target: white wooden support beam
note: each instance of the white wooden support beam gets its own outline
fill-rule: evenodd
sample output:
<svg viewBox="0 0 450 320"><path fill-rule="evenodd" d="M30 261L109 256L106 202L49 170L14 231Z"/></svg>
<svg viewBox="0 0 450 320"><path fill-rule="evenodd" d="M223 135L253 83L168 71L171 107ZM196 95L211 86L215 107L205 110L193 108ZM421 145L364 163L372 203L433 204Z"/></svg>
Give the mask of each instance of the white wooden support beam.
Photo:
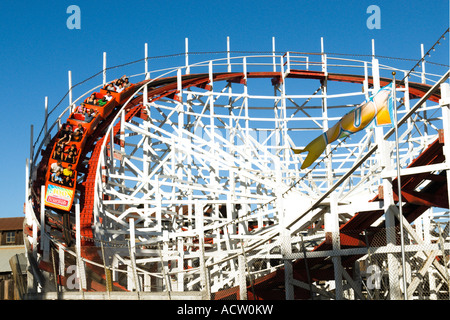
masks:
<svg viewBox="0 0 450 320"><path fill-rule="evenodd" d="M288 50L285 55L286 60L287 61L282 63L282 67L284 67L285 71L283 73L283 78L286 78L290 73L291 68L290 59L290 53Z"/></svg>
<svg viewBox="0 0 450 320"><path fill-rule="evenodd" d="M144 64L145 78L146 80L150 79L150 74L148 66L149 66L148 61L148 43L145 43L144 48L144 59L145 57Z"/></svg>
<svg viewBox="0 0 450 320"><path fill-rule="evenodd" d="M276 59L275 42L275 37L272 37L272 58L273 68L273 72L276 72Z"/></svg>
<svg viewBox="0 0 450 320"><path fill-rule="evenodd" d="M213 90L214 86L213 73L213 66L212 61L209 61L208 68L210 89L208 94L208 98L210 113L210 140L211 150L215 149L214 148L215 138L215 120L214 99L214 94Z"/></svg>
<svg viewBox="0 0 450 320"><path fill-rule="evenodd" d="M180 104L182 104L182 89L183 91L182 84L182 72L181 68L178 68L177 71L177 90L176 97L178 108L180 108Z"/></svg>
<svg viewBox="0 0 450 320"><path fill-rule="evenodd" d="M393 76L393 103L394 117L395 137L395 141L397 176L397 193L399 198L398 203L398 207L400 219L400 234L401 250L402 248L401 255L402 259L401 260L403 282L403 292L404 300L408 300L407 282L408 282L406 269L411 267L406 262L404 247L404 228L402 220L403 216L402 210L403 208L401 187L400 164L399 146L398 125L397 109L396 100L396 93L395 72L392 72ZM411 119L407 119L408 121Z"/></svg>
<svg viewBox="0 0 450 320"><path fill-rule="evenodd" d="M58 257L59 263L59 273L60 275L64 275L65 273L65 253L63 245L59 244L58 247L58 253L59 259Z"/></svg>
<svg viewBox="0 0 450 320"><path fill-rule="evenodd" d="M292 254L292 240L290 232L287 227L289 216L294 215L296 209L293 205L293 203L283 196L283 184L281 168L281 161L278 157L275 161L275 177L277 185L275 192L276 196L276 201L275 205L279 219L279 234L280 234L278 242L280 249L281 256L283 257L284 271L285 297L286 300L294 300L293 270L293 266L292 259L287 258Z"/></svg>
<svg viewBox="0 0 450 320"><path fill-rule="evenodd" d="M185 38L185 64L186 74L190 74L189 57L188 40L188 38Z"/></svg>
<svg viewBox="0 0 450 320"><path fill-rule="evenodd" d="M249 129L249 118L248 99L249 101L248 92L248 78L247 71L248 73L247 66L247 60L245 56L243 59L243 64L244 84L244 92L243 90L244 98L244 106L245 116L244 114L245 120L245 134L246 140L245 138L246 143L248 143L249 135L250 134Z"/></svg>
<svg viewBox="0 0 450 320"><path fill-rule="evenodd" d="M239 294L240 300L247 300L248 296L247 295L247 290L246 275L245 266L246 268L245 258L243 255L239 255L238 258L238 275L239 281L238 279L239 290Z"/></svg>
<svg viewBox="0 0 450 320"><path fill-rule="evenodd" d="M368 69L367 62L364 62L364 76L365 78L363 82L363 90L365 97L366 100L369 99L370 94L369 94L368 77Z"/></svg>
<svg viewBox="0 0 450 320"><path fill-rule="evenodd" d="M129 247L130 253L130 260L132 272L133 285L132 288L134 288L138 294L138 296L141 289L140 280L138 277L136 265L136 245L135 222L133 218L129 219L129 225L130 249Z"/></svg>
<svg viewBox="0 0 450 320"><path fill-rule="evenodd" d="M69 104L71 107L73 102L72 95L72 74L70 70L68 72L68 79L69 95Z"/></svg>
<svg viewBox="0 0 450 320"><path fill-rule="evenodd" d="M227 36L227 72L231 72L232 69L231 64L230 53L231 55L230 50L230 38L231 37Z"/></svg>
<svg viewBox="0 0 450 320"><path fill-rule="evenodd" d="M393 191L392 186L391 179L383 179L383 187L384 209L385 213L386 233L386 237L387 245L396 245L397 240L396 236L395 219L395 213L392 209L396 207L393 198ZM389 292L391 300L401 300L401 296L400 283L398 273L394 272L389 272ZM396 256L392 254L388 254L388 266L389 270L399 270L400 264Z"/></svg>
<svg viewBox="0 0 450 320"><path fill-rule="evenodd" d="M407 77L407 73L405 70L403 79L404 79L403 103L406 111L407 112L411 109L410 106L409 82L409 78ZM410 139L406 139L408 140L408 147L409 161L411 162L413 161L413 157L412 150L414 146ZM411 118L407 119L407 129L410 133L413 128L412 128L414 125ZM411 133L407 136L411 137ZM425 128L426 126L426 121L425 123Z"/></svg>
<svg viewBox="0 0 450 320"><path fill-rule="evenodd" d="M422 173L426 173L450 169L449 164L446 162L443 163L433 164L422 166L413 167L407 168L401 168L400 171L400 176L414 175ZM384 170L380 176L384 179L389 178L393 178L397 177L397 173L395 169L391 169L389 170Z"/></svg>
<svg viewBox="0 0 450 320"><path fill-rule="evenodd" d="M324 46L324 40L322 36L321 38L321 49L322 67L322 73L323 71L326 78L328 74L327 61L327 54L325 53Z"/></svg>
<svg viewBox="0 0 450 320"><path fill-rule="evenodd" d="M43 254L43 255L42 259L45 261L49 261L49 241L46 230L45 215L45 196L46 194L45 185L41 185L41 193L40 214L40 233L41 231L40 240L40 249L42 250Z"/></svg>
<svg viewBox="0 0 450 320"><path fill-rule="evenodd" d="M284 200L281 195L281 199L277 201L277 210L281 220L280 223L280 247L281 255L286 259L283 259L284 269L285 295L286 300L294 300L294 288L292 280L293 280L293 263L291 259L287 259L286 256L289 256L292 252L292 241L290 233L288 229L286 229L286 216L285 218L286 210Z"/></svg>
<svg viewBox="0 0 450 320"><path fill-rule="evenodd" d="M87 289L86 275L84 265L84 261L82 260L81 253L81 232L80 225L81 227L80 218L80 206L77 202L75 205L76 228L76 251L77 271L77 275L79 286L80 293L81 292Z"/></svg>
<svg viewBox="0 0 450 320"><path fill-rule="evenodd" d="M395 230L395 215L392 209L395 204L393 199L392 178L386 178L382 181L384 197L384 207L386 226L386 240L388 245L396 245L396 236L393 230ZM375 139L378 146L378 160L380 164L380 167L389 172L394 171L391 162L391 151L387 141L384 138L383 127L375 127ZM375 48L374 41L372 41L372 63L373 93L377 93L380 88L380 76L378 59L375 58ZM401 300L400 282L397 273L389 273L389 290L390 298L394 300ZM397 270L400 266L396 256L392 254L388 254L388 266L390 270Z"/></svg>
<svg viewBox="0 0 450 320"><path fill-rule="evenodd" d="M421 83L425 84L426 82L426 66L425 59L423 59L421 65ZM423 118L426 119L427 119L427 104L425 101L422 106L423 110L424 108L423 114ZM425 134L428 134L428 126L429 126L428 122L424 121L423 123L424 127L424 130ZM424 57L425 53L424 52L424 46L425 45L421 44L421 53L420 57Z"/></svg>
<svg viewBox="0 0 450 320"><path fill-rule="evenodd" d="M203 290L205 290L207 297L211 296L210 286L207 267L206 266L205 255L204 232L204 222L203 203L197 200L195 202L195 228L198 235L199 245L200 274L201 283Z"/></svg>
<svg viewBox="0 0 450 320"><path fill-rule="evenodd" d="M177 291L182 292L184 291L184 287L185 273L183 272L184 268L184 257L185 253L184 248L185 243L183 237L179 237L177 240L177 249L179 254L177 258L177 272L178 270L177 279L177 285L178 283Z"/></svg>
<svg viewBox="0 0 450 320"><path fill-rule="evenodd" d="M106 77L107 61L107 53L105 52L103 52L103 85L106 85Z"/></svg>
<svg viewBox="0 0 450 320"><path fill-rule="evenodd" d="M144 50L144 68L145 80L149 80L150 78L150 74L148 71L148 45L149 44L145 43ZM143 89L143 104L146 109L148 102L148 87L146 84ZM148 112L149 112L149 110L145 110ZM150 114L147 115L150 116Z"/></svg>
<svg viewBox="0 0 450 320"><path fill-rule="evenodd" d="M329 212L325 213L324 218L324 225L326 236L327 241L330 241L332 245L333 251L339 251L340 249L339 222L338 211L337 194L333 192L330 196L330 208ZM336 300L343 300L343 286L342 282L343 278L343 273L342 275L343 268L341 262L341 257L337 255L332 257L334 268L335 288Z"/></svg>

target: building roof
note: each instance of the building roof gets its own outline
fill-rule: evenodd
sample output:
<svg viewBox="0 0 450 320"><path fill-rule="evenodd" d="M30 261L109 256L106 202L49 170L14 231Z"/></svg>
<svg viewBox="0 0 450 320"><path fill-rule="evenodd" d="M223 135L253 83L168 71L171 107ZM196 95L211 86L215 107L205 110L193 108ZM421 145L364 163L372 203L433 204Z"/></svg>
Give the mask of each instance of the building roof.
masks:
<svg viewBox="0 0 450 320"><path fill-rule="evenodd" d="M9 217L7 218L0 218L0 231L23 230L23 225L24 217Z"/></svg>

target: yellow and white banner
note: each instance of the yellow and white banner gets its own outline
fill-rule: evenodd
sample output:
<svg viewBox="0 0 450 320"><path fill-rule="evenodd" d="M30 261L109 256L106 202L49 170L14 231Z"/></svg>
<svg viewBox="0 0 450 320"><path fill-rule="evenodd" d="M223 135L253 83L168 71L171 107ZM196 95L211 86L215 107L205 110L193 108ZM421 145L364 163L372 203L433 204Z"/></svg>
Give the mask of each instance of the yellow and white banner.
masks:
<svg viewBox="0 0 450 320"><path fill-rule="evenodd" d="M323 152L328 144L340 138L345 137L362 130L371 125L385 125L392 124L393 116L393 102L392 97L393 83L381 88L378 92L363 103L345 115L332 127L312 141L304 149L293 149L295 154L309 152L301 167L303 169L309 167Z"/></svg>

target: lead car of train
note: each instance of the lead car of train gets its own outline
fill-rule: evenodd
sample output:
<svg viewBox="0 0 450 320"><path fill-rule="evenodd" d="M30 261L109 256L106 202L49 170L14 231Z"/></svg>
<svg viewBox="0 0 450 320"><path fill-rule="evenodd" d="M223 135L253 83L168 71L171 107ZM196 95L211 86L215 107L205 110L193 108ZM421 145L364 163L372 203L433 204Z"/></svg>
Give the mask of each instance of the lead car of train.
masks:
<svg viewBox="0 0 450 320"><path fill-rule="evenodd" d="M48 163L45 181L45 206L64 211L70 211L74 201L77 178L77 169L79 161L87 140L91 134L95 131L96 127L110 115L116 107L123 105L126 101L136 90L136 85L128 82L128 78L122 77L104 86L100 91L92 93L90 97L86 98L83 103L73 109L71 114L58 132Z"/></svg>

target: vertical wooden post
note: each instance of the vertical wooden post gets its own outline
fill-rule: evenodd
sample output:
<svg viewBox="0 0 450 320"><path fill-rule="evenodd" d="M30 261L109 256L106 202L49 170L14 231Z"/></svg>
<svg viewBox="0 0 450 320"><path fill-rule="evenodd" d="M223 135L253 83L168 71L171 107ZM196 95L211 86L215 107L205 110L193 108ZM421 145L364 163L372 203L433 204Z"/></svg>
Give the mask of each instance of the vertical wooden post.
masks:
<svg viewBox="0 0 450 320"><path fill-rule="evenodd" d="M145 43L144 53L145 57L144 69L145 75L145 80L146 80L150 79L150 75L148 71L148 45L149 44ZM148 103L148 86L146 85L143 90L143 103L144 107L146 107ZM149 112L149 110L146 111ZM148 114L149 116L151 115L149 114Z"/></svg>
<svg viewBox="0 0 450 320"><path fill-rule="evenodd" d="M426 82L426 68L425 59L423 59L421 65L421 83L425 84ZM426 103L425 101L422 106L423 110L424 108L423 114L423 118L426 119L427 119ZM428 134L428 125L429 125L427 121L424 121L423 123L424 129L424 133L427 134ZM424 46L425 45L421 44L421 57L424 57Z"/></svg>
<svg viewBox="0 0 450 320"><path fill-rule="evenodd" d="M275 48L275 37L272 37L272 58L273 68L273 72L276 72L276 65Z"/></svg>
<svg viewBox="0 0 450 320"><path fill-rule="evenodd" d="M231 38L227 37L227 72L231 72L232 68L231 70L230 52L230 39Z"/></svg>
<svg viewBox="0 0 450 320"><path fill-rule="evenodd" d="M49 247L48 243L49 239L47 237L46 233L45 212L45 185L41 185L41 193L40 214L40 230L41 234L40 239L40 249L42 250L43 258L44 261L49 261L49 250L48 252Z"/></svg>
<svg viewBox="0 0 450 320"><path fill-rule="evenodd" d="M325 214L325 229L327 241L330 241L332 245L332 250L336 253L340 250L339 220L338 214L338 210L337 193L333 192L330 196L330 211ZM334 267L335 289L336 300L343 300L343 287L342 283L343 269L341 262L341 257L336 254L332 256L332 259Z"/></svg>
<svg viewBox="0 0 450 320"><path fill-rule="evenodd" d="M205 250L204 241L204 233L203 210L203 205L200 201L196 200L195 203L195 227L198 234L199 240L199 249L200 271L201 283L203 288L206 292L206 295L209 299L211 295L210 288L208 273L206 266L204 254Z"/></svg>
<svg viewBox="0 0 450 320"><path fill-rule="evenodd" d="M189 59L188 41L188 38L185 38L185 62L186 74L190 74Z"/></svg>
<svg viewBox="0 0 450 320"><path fill-rule="evenodd" d="M73 101L72 96L72 74L70 70L68 72L68 76L69 92L69 105L72 105Z"/></svg>
<svg viewBox="0 0 450 320"><path fill-rule="evenodd" d="M129 222L130 242L130 249L129 247L130 253L130 261L132 269L133 274L134 288L138 294L138 296L141 290L140 286L140 282L137 273L136 264L135 249L136 251L135 244L136 246L135 235L135 226L134 219L130 219Z"/></svg>
<svg viewBox="0 0 450 320"><path fill-rule="evenodd" d="M77 275L79 283L79 288L80 292L82 292L87 288L85 275L84 263L81 257L81 233L80 226L81 228L80 217L80 206L79 204L75 204L76 227L76 253L77 271Z"/></svg>
<svg viewBox="0 0 450 320"><path fill-rule="evenodd" d="M105 85L107 81L106 82L106 77L107 61L107 53L105 52L103 52L103 85Z"/></svg>

